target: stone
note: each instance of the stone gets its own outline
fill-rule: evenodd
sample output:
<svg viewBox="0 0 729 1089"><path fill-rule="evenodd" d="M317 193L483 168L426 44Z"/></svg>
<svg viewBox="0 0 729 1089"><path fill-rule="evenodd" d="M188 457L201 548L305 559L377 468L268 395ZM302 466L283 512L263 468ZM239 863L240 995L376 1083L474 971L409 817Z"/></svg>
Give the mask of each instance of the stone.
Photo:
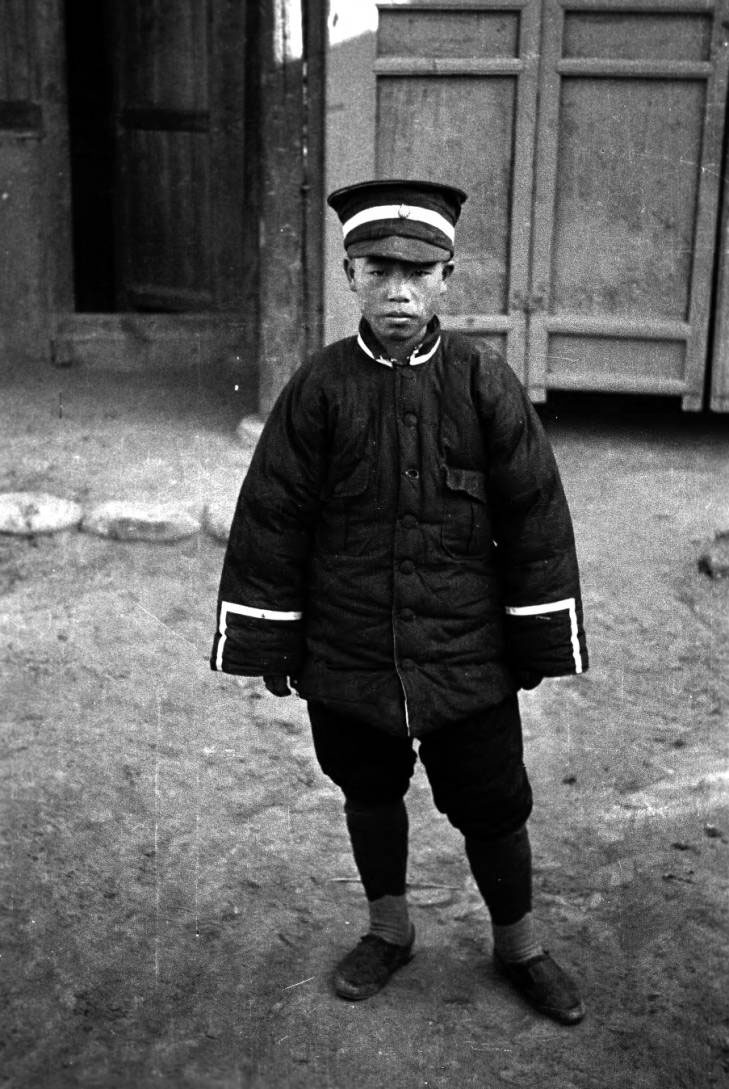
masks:
<svg viewBox="0 0 729 1089"><path fill-rule="evenodd" d="M716 533L715 539L705 546L698 559L698 567L700 571L715 579L729 577L729 533L725 532Z"/></svg>
<svg viewBox="0 0 729 1089"><path fill-rule="evenodd" d="M425 907L444 906L452 903L454 899L454 894L455 890L444 888L432 887L414 888L410 887L408 894L409 900L420 907Z"/></svg>
<svg viewBox="0 0 729 1089"><path fill-rule="evenodd" d="M236 504L212 503L206 506L203 515L203 525L205 529L213 538L224 543L228 540L230 528Z"/></svg>
<svg viewBox="0 0 729 1089"><path fill-rule="evenodd" d="M200 519L192 515L186 507L167 503L110 501L92 508L83 519L82 527L84 531L115 540L123 541L174 542L194 536L202 529Z"/></svg>
<svg viewBox="0 0 729 1089"><path fill-rule="evenodd" d="M83 514L82 508L78 503L45 493L21 492L0 493L0 533L28 536L51 533L73 528L80 524Z"/></svg>

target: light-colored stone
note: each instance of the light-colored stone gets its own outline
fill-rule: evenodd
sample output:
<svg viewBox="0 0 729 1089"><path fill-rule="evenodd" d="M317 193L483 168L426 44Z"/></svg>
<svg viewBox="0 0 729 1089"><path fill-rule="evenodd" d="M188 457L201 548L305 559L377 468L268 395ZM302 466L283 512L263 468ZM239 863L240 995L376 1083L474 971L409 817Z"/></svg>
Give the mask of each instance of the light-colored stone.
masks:
<svg viewBox="0 0 729 1089"><path fill-rule="evenodd" d="M237 428L236 433L239 441L243 446L251 448L255 447L260 437L265 421L263 417L258 415L250 415L243 418Z"/></svg>
<svg viewBox="0 0 729 1089"><path fill-rule="evenodd" d="M44 493L22 492L0 493L0 533L28 536L55 532L76 527L80 523L83 514L81 506L75 502Z"/></svg>
<svg viewBox="0 0 729 1089"><path fill-rule="evenodd" d="M228 538L235 507L235 504L211 503L206 506L203 517L203 525L206 531L217 540L226 543Z"/></svg>
<svg viewBox="0 0 729 1089"><path fill-rule="evenodd" d="M698 559L699 570L713 578L722 578L729 577L729 533L723 531L717 534L714 541L705 546Z"/></svg>
<svg viewBox="0 0 729 1089"><path fill-rule="evenodd" d="M84 531L121 541L172 542L187 538L199 532L201 528L200 519L192 515L184 506L162 503L123 501L109 501L92 508L84 518L82 525Z"/></svg>
<svg viewBox="0 0 729 1089"><path fill-rule="evenodd" d="M416 888L410 888L408 895L409 900L420 907L444 906L452 903L455 897L455 890L445 889L435 887L431 888L425 887L420 889Z"/></svg>

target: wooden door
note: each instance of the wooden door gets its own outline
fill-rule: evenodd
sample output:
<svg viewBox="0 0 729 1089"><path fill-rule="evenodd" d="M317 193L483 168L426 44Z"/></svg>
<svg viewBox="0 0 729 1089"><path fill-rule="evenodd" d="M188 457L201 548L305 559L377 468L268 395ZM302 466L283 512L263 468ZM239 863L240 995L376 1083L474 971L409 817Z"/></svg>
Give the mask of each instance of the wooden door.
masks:
<svg viewBox="0 0 729 1089"><path fill-rule="evenodd" d="M537 401L552 388L680 395L685 409L701 408L705 383L729 49L725 0L533 0L408 2L377 4L367 32L330 52L328 188L370 175L420 176L458 184L470 192L457 233L456 269L444 315L448 325L503 345L508 361ZM327 330L342 335L335 292L329 289ZM329 238L329 262L333 268L335 249ZM344 0L332 0L336 16Z"/></svg>
<svg viewBox="0 0 729 1089"><path fill-rule="evenodd" d="M0 6L0 267L0 371L20 354L29 360L46 356L51 321L49 310L71 305L70 262L70 197L67 180L67 146L63 121L63 64L60 21L55 6L43 0L5 0Z"/></svg>
<svg viewBox="0 0 729 1089"><path fill-rule="evenodd" d="M131 0L114 6L118 54L116 87L117 175L117 310L198 311L241 306L243 267L242 220L243 201L242 74L243 8L213 0Z"/></svg>
<svg viewBox="0 0 729 1089"><path fill-rule="evenodd" d="M380 4L375 72L377 121L375 167L378 176L433 178L462 186L469 194L458 228L457 275L451 282L442 315L448 326L501 345L512 368L524 378L531 191L538 43L538 3L498 1L454 8Z"/></svg>
<svg viewBox="0 0 729 1089"><path fill-rule="evenodd" d="M681 395L684 409L701 409L704 392L728 58L721 6L706 0L573 0L545 0L540 79L536 186L528 386L537 397L546 389L575 389Z"/></svg>
<svg viewBox="0 0 729 1089"><path fill-rule="evenodd" d="M457 274L451 282L442 315L447 325L499 346L517 374L524 378L534 131L536 108L539 0L487 0L479 3L423 4L379 3L375 14L376 33L360 35L329 49L328 189L370 176L432 179L460 186L469 192L457 231ZM331 334L346 334L346 306L336 269L340 261L341 237L329 238L328 255L332 273L326 283L326 328ZM371 128L364 110L372 110Z"/></svg>

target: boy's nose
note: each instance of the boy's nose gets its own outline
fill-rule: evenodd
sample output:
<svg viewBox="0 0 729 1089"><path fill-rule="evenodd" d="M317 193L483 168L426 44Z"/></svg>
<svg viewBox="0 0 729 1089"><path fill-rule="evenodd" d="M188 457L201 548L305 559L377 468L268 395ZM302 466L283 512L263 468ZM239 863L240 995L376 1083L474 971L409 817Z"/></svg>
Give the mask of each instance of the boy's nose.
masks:
<svg viewBox="0 0 729 1089"><path fill-rule="evenodd" d="M392 276L388 282L388 297L392 300L407 299L409 295L407 280L404 276Z"/></svg>

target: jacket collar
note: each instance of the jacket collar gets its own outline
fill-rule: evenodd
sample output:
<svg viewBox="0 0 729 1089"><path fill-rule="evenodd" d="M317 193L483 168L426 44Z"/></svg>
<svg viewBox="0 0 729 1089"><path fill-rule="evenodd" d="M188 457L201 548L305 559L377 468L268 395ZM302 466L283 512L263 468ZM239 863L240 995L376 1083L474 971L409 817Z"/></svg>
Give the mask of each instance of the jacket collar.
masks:
<svg viewBox="0 0 729 1089"><path fill-rule="evenodd" d="M381 344L364 318L360 322L357 338L357 344L366 356L390 368L403 365L415 366L427 362L437 351L441 341L440 326L437 316L432 318L427 327L424 339L413 351L407 361L403 363L393 360L386 355Z"/></svg>

